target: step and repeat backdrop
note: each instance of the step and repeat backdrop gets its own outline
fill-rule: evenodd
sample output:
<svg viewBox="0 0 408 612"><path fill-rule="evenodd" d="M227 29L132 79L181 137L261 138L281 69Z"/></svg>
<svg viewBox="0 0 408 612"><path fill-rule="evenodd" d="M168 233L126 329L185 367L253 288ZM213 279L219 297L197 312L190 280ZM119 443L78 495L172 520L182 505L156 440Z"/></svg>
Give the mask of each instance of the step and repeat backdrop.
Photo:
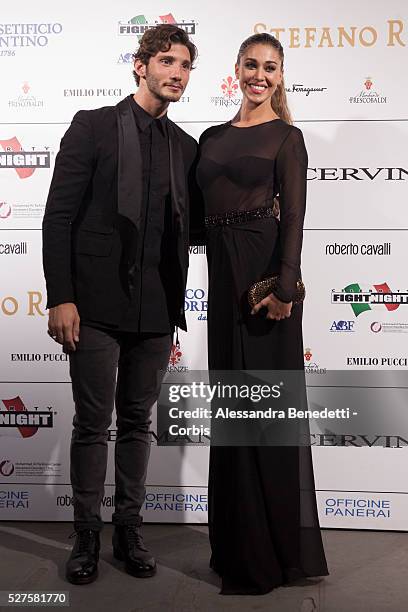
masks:
<svg viewBox="0 0 408 612"><path fill-rule="evenodd" d="M41 262L41 222L59 142L77 110L115 104L134 90L131 56L144 29L168 21L186 29L199 49L199 60L183 98L168 111L171 118L197 139L206 127L232 119L240 104L240 91L233 74L238 45L253 32L269 32L280 38L285 50L285 86L296 125L302 129L309 153L308 196L303 255L303 275L308 288L304 320L305 367L322 386L329 370L399 372L408 370L408 306L392 298L408 289L406 258L408 231L407 194L408 88L404 74L408 45L408 14L404 0L361 0L350 12L343 1L290 0L274 8L264 0L253 0L250 6L238 1L192 3L181 0L138 2L121 0L102 6L93 0L78 8L46 0L35 4L25 1L3 8L0 19L0 266L0 518L10 520L71 520L72 504L68 464L73 405L66 356L47 335L46 295ZM318 503L322 527L408 530L408 434L385 420L375 435L347 429L337 436L323 430L312 437ZM152 449L144 514L148 522L205 522L207 518L207 474L208 448L200 437L191 437L189 446L162 446L153 418ZM206 337L207 281L205 248L193 246L185 305L189 332L180 334L180 347L173 347L168 372L207 369ZM103 518L110 520L114 495L113 453L116 431L114 417L109 433L110 456L103 507ZM391 301L358 303L340 299L342 294L360 291L389 293ZM385 397L392 401L401 384L387 379Z"/></svg>

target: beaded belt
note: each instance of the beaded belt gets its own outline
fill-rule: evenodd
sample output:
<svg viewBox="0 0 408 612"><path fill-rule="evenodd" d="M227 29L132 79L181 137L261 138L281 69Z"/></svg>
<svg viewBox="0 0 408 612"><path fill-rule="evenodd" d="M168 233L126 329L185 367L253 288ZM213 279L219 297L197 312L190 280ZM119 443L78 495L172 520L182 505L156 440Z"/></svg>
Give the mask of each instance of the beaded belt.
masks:
<svg viewBox="0 0 408 612"><path fill-rule="evenodd" d="M229 225L239 223L243 223L254 220L272 217L274 216L273 207L263 207L258 209L248 210L237 210L229 211L223 214L217 215L210 215L205 217L205 225L207 228L217 226Z"/></svg>

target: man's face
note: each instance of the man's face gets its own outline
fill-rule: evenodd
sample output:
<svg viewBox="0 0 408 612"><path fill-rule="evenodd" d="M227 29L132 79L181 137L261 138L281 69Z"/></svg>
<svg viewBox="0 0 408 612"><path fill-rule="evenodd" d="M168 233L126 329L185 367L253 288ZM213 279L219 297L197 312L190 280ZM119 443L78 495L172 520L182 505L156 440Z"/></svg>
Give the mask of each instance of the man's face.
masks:
<svg viewBox="0 0 408 612"><path fill-rule="evenodd" d="M161 101L168 102L175 102L180 99L188 83L191 69L191 63L190 54L186 46L179 44L172 44L170 48L167 52L159 52L154 56L150 58L148 65L144 65L139 61L135 61L135 71L140 77L140 86L144 86L143 81L149 91L153 96Z"/></svg>

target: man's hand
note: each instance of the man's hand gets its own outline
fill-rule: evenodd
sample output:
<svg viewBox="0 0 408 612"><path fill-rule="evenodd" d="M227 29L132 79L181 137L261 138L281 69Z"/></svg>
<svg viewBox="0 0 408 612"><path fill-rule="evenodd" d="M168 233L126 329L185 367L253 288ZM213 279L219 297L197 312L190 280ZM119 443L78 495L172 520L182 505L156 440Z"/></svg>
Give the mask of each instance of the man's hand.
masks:
<svg viewBox="0 0 408 612"><path fill-rule="evenodd" d="M292 302L288 303L281 302L274 294L271 294L253 307L251 314L257 314L262 307L267 307L268 312L265 318L278 321L282 319L289 318L291 314Z"/></svg>
<svg viewBox="0 0 408 612"><path fill-rule="evenodd" d="M79 341L79 333L80 319L75 303L64 303L49 309L48 334L57 342L63 345L65 351L76 351L76 345Z"/></svg>

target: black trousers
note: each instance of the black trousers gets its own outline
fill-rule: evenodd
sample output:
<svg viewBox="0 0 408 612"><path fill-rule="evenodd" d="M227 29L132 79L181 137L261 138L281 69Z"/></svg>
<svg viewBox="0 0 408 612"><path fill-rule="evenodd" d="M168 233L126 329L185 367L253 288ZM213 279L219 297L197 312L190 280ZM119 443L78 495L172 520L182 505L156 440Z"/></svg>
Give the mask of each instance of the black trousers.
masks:
<svg viewBox="0 0 408 612"><path fill-rule="evenodd" d="M76 351L70 354L70 369L75 407L71 445L71 480L74 504L74 526L76 530L85 528L99 530L103 527L100 510L104 492L108 450L108 430L111 424L113 407L116 403L117 425L117 435L115 447L115 511L111 520L116 525L141 524L140 512L145 496L145 482L151 443L149 431L152 406L158 397L171 349L171 336L160 334L143 334L107 331L84 325L80 328L80 339Z"/></svg>

